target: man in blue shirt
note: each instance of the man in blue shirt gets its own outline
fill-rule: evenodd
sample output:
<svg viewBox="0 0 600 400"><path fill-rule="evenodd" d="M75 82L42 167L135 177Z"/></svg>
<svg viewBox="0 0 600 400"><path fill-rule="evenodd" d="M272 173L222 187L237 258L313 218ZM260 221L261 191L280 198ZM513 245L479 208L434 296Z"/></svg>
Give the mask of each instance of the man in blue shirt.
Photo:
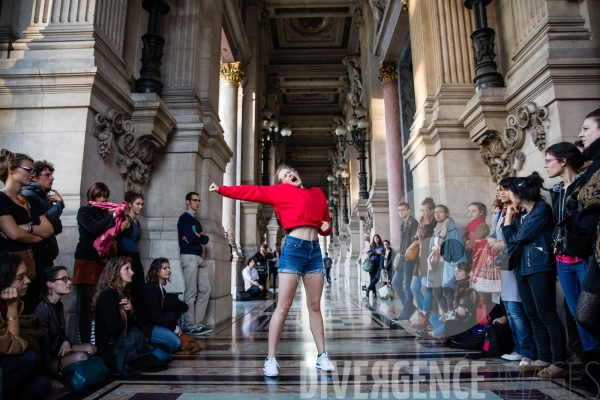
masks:
<svg viewBox="0 0 600 400"><path fill-rule="evenodd" d="M200 206L200 195L195 192L191 192L186 195L186 203L187 209L180 217L177 224L178 238L180 250L180 260L183 271L185 287L184 294L184 301L189 308L185 315L185 334L199 336L213 331L201 323L205 317L210 295L211 287L207 268L202 264L203 245L208 244L209 238L205 234L199 221L195 216Z"/></svg>

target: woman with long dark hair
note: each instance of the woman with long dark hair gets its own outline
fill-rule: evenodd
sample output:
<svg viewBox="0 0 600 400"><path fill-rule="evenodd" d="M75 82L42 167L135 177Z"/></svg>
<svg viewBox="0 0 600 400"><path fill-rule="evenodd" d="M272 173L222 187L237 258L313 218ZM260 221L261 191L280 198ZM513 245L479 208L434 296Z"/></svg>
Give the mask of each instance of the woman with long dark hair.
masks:
<svg viewBox="0 0 600 400"><path fill-rule="evenodd" d="M278 267L279 283L279 291L277 307L273 314L269 328L268 354L263 369L264 374L271 377L278 376L278 365L275 357L277 347L286 317L293 301L300 277L302 279L306 293L310 327L318 350L316 366L319 370L334 371L335 367L325 349L324 328L320 305L323 290L325 269L323 267L321 250L318 237L331 235L331 225L327 201L322 191L314 187L305 187L296 170L286 166L280 166L276 172L277 181L281 184L270 186L260 186L248 185L227 187L211 184L209 190L234 199L265 203L272 206L287 233Z"/></svg>
<svg viewBox="0 0 600 400"><path fill-rule="evenodd" d="M41 279L45 289L35 310L35 314L37 318L37 328L43 333L39 340L42 354L42 365L45 375L51 379L59 379L59 365L64 368L76 362L86 360L97 352L96 346L88 343L82 344L73 344L71 340L66 334L64 309L61 297L71 294L71 279L65 266L53 266L44 270ZM53 381L53 386L57 386Z"/></svg>
<svg viewBox="0 0 600 400"><path fill-rule="evenodd" d="M0 179L5 185L0 191L0 252L8 252L15 253L22 257L28 268L27 275L33 283L21 299L25 302L25 314L32 314L38 302L41 270L42 266L39 259L37 243L53 235L54 229L52 225L44 215L44 210L39 202L34 199L28 199L22 195L22 187L30 184L34 169L34 160L26 154L16 153L3 149L0 153Z"/></svg>
<svg viewBox="0 0 600 400"><path fill-rule="evenodd" d="M466 231L463 237L464 243L464 250L465 250L468 263L472 264L472 254L475 243L477 240L484 239L490 234L490 227L486 224L487 208L483 203L478 202L474 202L468 205L468 216L470 221L466 227Z"/></svg>
<svg viewBox="0 0 600 400"><path fill-rule="evenodd" d="M129 260L124 257L117 257L108 260L105 268L100 277L92 303L92 308L95 312L95 337L98 354L112 371L125 371L146 370L153 371L160 368L164 368L165 363L170 359L170 355L163 350L158 348L152 349L146 347L144 354L132 362L124 364L117 351L119 340L122 335L128 336L132 331L136 330L133 315L133 308L129 294L129 285L132 280L133 273Z"/></svg>
<svg viewBox="0 0 600 400"><path fill-rule="evenodd" d="M143 209L144 205L144 198L142 194L131 191L127 191L124 196L124 200L127 204L128 210L125 221L121 225L121 232L120 239L118 243L118 255L128 257L131 261L132 269L134 273L132 282L130 287L132 298L135 298L138 290L144 283L144 271L139 250L139 242L141 238L141 227L137 217Z"/></svg>
<svg viewBox="0 0 600 400"><path fill-rule="evenodd" d="M533 335L538 351L538 360L522 364L523 370L532 370L541 369L537 376L547 379L552 379L568 376L568 371L565 366L566 358L566 348L564 328L558 316L555 302L548 299L555 299L556 285L556 265L552 245L553 223L552 208L542 199L543 179L536 171L531 176L515 178L509 186L509 195L513 205L508 207L502 229L509 255L509 265L514 266L519 294L524 308L533 329ZM514 217L518 208L524 209L520 217Z"/></svg>
<svg viewBox="0 0 600 400"><path fill-rule="evenodd" d="M73 279L72 283L77 286L78 324L81 343L91 343L92 315L92 301L99 278L106 265L106 260L101 258L93 245L97 237L115 225L115 213L102 210L92 206L89 202L106 202L111 194L109 188L103 182L95 182L88 190L86 194L88 204L80 207L77 213L77 222L79 234L79 241L76 246Z"/></svg>
<svg viewBox="0 0 600 400"><path fill-rule="evenodd" d="M37 357L33 350L27 350L28 344L20 335L19 318L23 310L24 305L20 297L26 294L30 281L27 275L27 267L19 255L3 252L0 255L0 368L2 372L2 390L6 399L15 399L32 400L45 398L51 391L51 381L37 372Z"/></svg>
<svg viewBox="0 0 600 400"><path fill-rule="evenodd" d="M369 285L363 286L362 289L366 292L365 296L368 298L371 291L373 292L373 298L377 300L376 283L380 280L381 276L381 271L384 254L384 246L380 236L378 234L374 234L370 248L367 252L368 259L373 263L373 267L369 272L369 276L370 280Z"/></svg>

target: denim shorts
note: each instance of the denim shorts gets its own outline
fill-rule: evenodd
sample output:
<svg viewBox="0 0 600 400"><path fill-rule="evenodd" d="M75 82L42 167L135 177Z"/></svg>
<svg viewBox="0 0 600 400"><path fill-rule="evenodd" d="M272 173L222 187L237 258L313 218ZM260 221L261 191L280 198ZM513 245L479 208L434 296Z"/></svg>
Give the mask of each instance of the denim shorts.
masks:
<svg viewBox="0 0 600 400"><path fill-rule="evenodd" d="M282 249L281 256L278 267L278 273L289 273L298 275L313 274L324 274L325 272L323 265L321 249L318 240L312 241L303 240L289 235L287 235Z"/></svg>

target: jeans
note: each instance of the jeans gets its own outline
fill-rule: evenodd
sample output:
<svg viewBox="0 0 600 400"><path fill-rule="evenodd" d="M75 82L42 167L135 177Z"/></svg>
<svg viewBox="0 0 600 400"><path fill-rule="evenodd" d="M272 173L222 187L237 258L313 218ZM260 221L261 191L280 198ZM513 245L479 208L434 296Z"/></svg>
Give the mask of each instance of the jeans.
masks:
<svg viewBox="0 0 600 400"><path fill-rule="evenodd" d="M367 297L369 293L369 292L373 290L375 297L377 293L376 290L376 284L379 282L381 274L379 268L380 268L378 264L374 264L373 268L372 269L369 273L370 281L369 285L367 287Z"/></svg>
<svg viewBox="0 0 600 400"><path fill-rule="evenodd" d="M164 327L158 326L154 326L151 335L150 341L156 343L164 345L170 350L170 354L167 354L166 360L162 355L155 354L164 362L169 362L172 358L172 354L179 349L181 343L179 337L172 331ZM163 353L167 353L163 351Z"/></svg>
<svg viewBox="0 0 600 400"><path fill-rule="evenodd" d="M325 277L328 283L331 284L331 277L330 275L331 267L326 267L325 272Z"/></svg>
<svg viewBox="0 0 600 400"><path fill-rule="evenodd" d="M36 367L37 361L35 353L31 350L27 350L23 354L17 355L0 355L0 367L2 375L3 393L5 399L20 399L33 400L42 399L49 395L51 389L50 380L44 376L36 372Z"/></svg>
<svg viewBox="0 0 600 400"><path fill-rule="evenodd" d="M525 312L531 323L534 338L538 351L538 359L547 362L551 361L554 364L560 363L564 364L567 358L566 351L566 340L564 328L559 318L557 311L555 302L556 292L556 281L554 273L550 272L539 272L517 279L517 284L519 292Z"/></svg>
<svg viewBox="0 0 600 400"><path fill-rule="evenodd" d="M574 264L561 263L557 261L558 277L564 293L571 314L576 312L577 305L581 292L581 286L583 283L586 271L587 259ZM600 349L600 345L594 339L587 330L586 330L579 324L577 324L580 339L583 344L583 350L588 351Z"/></svg>
<svg viewBox="0 0 600 400"><path fill-rule="evenodd" d="M419 283L412 286L416 289L417 285L421 288L423 292L423 296L422 297L423 299L421 311L422 312L426 314L430 313L432 307L433 297L433 288L429 288L422 285L422 282L420 277L413 277L418 279ZM414 280L413 278L413 282L414 284ZM413 289L413 293L415 292Z"/></svg>
<svg viewBox="0 0 600 400"><path fill-rule="evenodd" d="M429 319L430 323L434 328L433 336L438 338L447 336L445 330L444 323L439 320L441 316L440 314L432 314Z"/></svg>
<svg viewBox="0 0 600 400"><path fill-rule="evenodd" d="M410 318L415 311L415 307L413 303L413 295L411 290L412 276L414 270L415 262L411 261L405 260L400 270L394 272L391 284L403 304L403 308L399 316L401 318Z"/></svg>
<svg viewBox="0 0 600 400"><path fill-rule="evenodd" d="M448 303L446 298L444 295L444 289L446 289L441 287L429 288L432 290L433 296L437 300L439 308L443 311L441 312L445 314L448 310Z"/></svg>
<svg viewBox="0 0 600 400"><path fill-rule="evenodd" d="M503 303L506 310L507 316L512 332L514 347L513 351L520 354L523 357L533 359L535 351L530 322L525 313L525 311L521 302L505 301Z"/></svg>

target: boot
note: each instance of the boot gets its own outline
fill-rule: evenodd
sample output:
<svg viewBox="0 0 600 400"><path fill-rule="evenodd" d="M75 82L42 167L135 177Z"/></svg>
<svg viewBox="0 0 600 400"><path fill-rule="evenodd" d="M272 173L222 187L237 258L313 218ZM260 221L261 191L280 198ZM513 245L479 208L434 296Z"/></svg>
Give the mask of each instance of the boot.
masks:
<svg viewBox="0 0 600 400"><path fill-rule="evenodd" d="M428 313L423 313L419 311L419 320L411 326L416 329L426 328L429 324L429 320L430 314Z"/></svg>
<svg viewBox="0 0 600 400"><path fill-rule="evenodd" d="M583 389L591 396L589 397L597 398L600 390L600 351L596 350L583 352L583 365L581 373L572 371L565 380L566 383L574 388Z"/></svg>

